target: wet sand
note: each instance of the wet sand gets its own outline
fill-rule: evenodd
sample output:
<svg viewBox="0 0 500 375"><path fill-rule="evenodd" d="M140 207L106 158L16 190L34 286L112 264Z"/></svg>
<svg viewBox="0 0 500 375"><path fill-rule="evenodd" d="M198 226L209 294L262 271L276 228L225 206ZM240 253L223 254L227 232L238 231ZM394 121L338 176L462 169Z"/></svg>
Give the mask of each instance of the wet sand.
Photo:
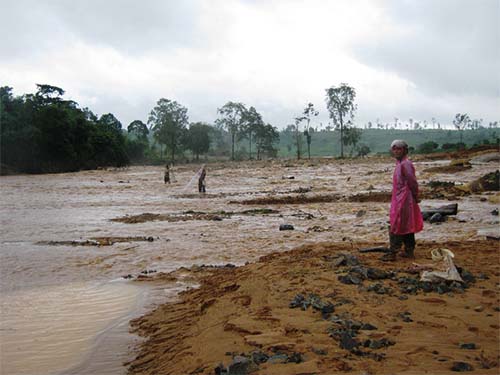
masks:
<svg viewBox="0 0 500 375"><path fill-rule="evenodd" d="M0 215L1 237L0 288L16 310L13 315L33 325L31 339L43 343L44 330L56 323L64 327L68 317L77 309L65 287L82 283L105 285L124 276L131 276L123 282L134 284L138 276L147 277L149 271L166 274L193 265L222 265L230 263L240 266L274 252L285 252L298 246L322 243L353 242L380 243L386 239L388 202L385 198L390 191L392 162L389 158L371 158L366 160L346 161L331 160L275 161L244 163L228 163L209 165L207 179L208 194L195 194L196 186L189 183L200 166L187 165L174 168L172 185L163 185L161 167L133 167L123 170L95 171L37 176L10 176L1 178L2 194ZM498 230L498 216L492 216L491 211L498 206L499 196L495 191L470 194L434 194L423 200L422 206L434 207L454 201L459 202L459 213L441 225L428 225L418 239L423 241L478 240ZM87 373L112 373L124 360L134 358L128 346L114 347L118 340L111 340L111 345L98 345L107 341L97 321L86 344L74 350L71 366L78 374L88 367L92 351L103 355L98 368L94 367ZM200 281L188 274L153 286L141 284L148 296L143 298L142 292L124 300L120 314L110 315L106 327L136 311L137 304L151 308L174 297L178 291L196 285ZM447 160L422 160L415 163L422 186L431 180L452 181L462 187L498 167L491 163L477 164L456 174L423 172L426 168L448 164ZM47 321L35 319L42 303L27 303L34 288L41 295L60 291L55 300L74 311L54 308ZM72 334L70 328L64 328L57 339L45 346L54 348ZM13 335L1 337L2 346L17 341L13 330ZM254 200L291 197L291 200L259 203ZM21 352L27 358L36 358L39 349ZM278 231L280 224L293 224L294 231ZM111 297L104 309L114 309ZM58 363L57 349L53 354L53 365ZM329 201L318 197L336 197ZM350 199L357 194L363 199ZM124 335L125 328L116 337Z"/></svg>
<svg viewBox="0 0 500 375"><path fill-rule="evenodd" d="M396 263L379 262L377 253L360 254L357 250L373 243L321 243L303 246L291 251L262 257L258 262L241 267L210 270L200 277L201 287L182 293L179 302L162 306L144 317L133 321L133 327L148 338L130 367L132 374L214 374L216 368L226 367L238 356L261 358L262 363L249 367L251 374L326 374L339 373L368 374L448 374L455 362L465 362L473 366L475 374L498 374L499 282L500 271L498 241L477 241L420 242L415 260L400 260ZM398 278L416 276L403 271L414 262L425 264L432 263L429 254L430 250L444 247L452 249L456 256L456 264L479 277L465 292L402 292ZM339 281L339 276L346 274L349 266L336 266L336 255L347 252L358 257L362 265L398 273L390 279L366 280L360 285L346 285ZM343 349L331 330L341 327L335 320L339 318L371 324L377 329L359 331L356 341L390 340L392 345L380 348L362 347L356 351ZM335 309L325 316L315 307L291 308L290 304L298 294L305 296L313 294L324 303L331 303ZM391 290L382 294L368 289L378 282ZM460 344L473 344L475 349L461 349Z"/></svg>

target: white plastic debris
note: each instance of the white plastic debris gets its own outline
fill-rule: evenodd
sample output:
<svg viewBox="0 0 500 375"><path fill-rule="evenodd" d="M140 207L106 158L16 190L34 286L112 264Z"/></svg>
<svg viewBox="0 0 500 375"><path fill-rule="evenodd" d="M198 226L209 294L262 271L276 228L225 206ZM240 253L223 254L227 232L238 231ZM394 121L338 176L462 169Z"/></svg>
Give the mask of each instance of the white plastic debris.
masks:
<svg viewBox="0 0 500 375"><path fill-rule="evenodd" d="M422 271L420 279L421 281L438 282L442 280L448 280L452 281L463 282L463 281L454 264L453 260L454 256L453 252L448 249L435 249L431 251L431 256L434 261L443 261L443 267L444 271Z"/></svg>

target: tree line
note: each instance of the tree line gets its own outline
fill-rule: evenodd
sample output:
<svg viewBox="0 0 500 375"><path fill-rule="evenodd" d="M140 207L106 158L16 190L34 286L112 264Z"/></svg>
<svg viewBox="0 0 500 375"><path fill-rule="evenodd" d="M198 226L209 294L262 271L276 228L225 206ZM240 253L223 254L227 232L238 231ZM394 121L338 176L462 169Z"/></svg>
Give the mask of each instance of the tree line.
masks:
<svg viewBox="0 0 500 375"><path fill-rule="evenodd" d="M110 112L99 117L87 108L81 108L76 102L64 99L65 91L59 87L38 83L36 93L14 97L11 86L0 87L0 164L2 173L11 172L34 173L64 172L103 167L122 167L133 163L174 163L189 152L197 161L201 155L229 156L227 149L231 147L230 158L235 161L235 142L248 142L248 158L276 157L279 133L276 127L264 122L260 113L253 107L248 108L242 103L228 102L218 110L219 117L213 125L202 122L189 123L188 109L176 101L160 98L150 113L146 123L140 120L134 120L124 130L120 121Z"/></svg>
<svg viewBox="0 0 500 375"><path fill-rule="evenodd" d="M300 115L294 117L294 121L281 131L265 121L255 107L238 102L229 101L217 110L218 117L213 124L202 122L189 123L188 108L173 100L161 98L150 112L146 122L134 120L124 129L119 120L110 112L99 117L87 108L81 108L76 102L64 99L64 90L55 86L38 84L36 93L14 97L9 86L0 87L0 127L1 171L11 170L16 172L35 173L74 171L108 166L121 167L131 163L164 164L210 156L235 160L294 155L298 160L303 157L307 146L307 157L310 158L314 138L314 155L319 156L344 155L344 147L350 147L349 156L364 156L371 152L381 152L376 131L397 131L398 118L394 127L372 127L370 123L363 129L354 125L356 90L347 84L343 83L325 90L325 100L331 123L324 129L312 126L319 113L313 103L308 103ZM499 122L490 123L489 133L483 136L486 129L479 120L471 120L467 114L458 113L452 121L460 136L460 145L466 146L462 138L465 131L474 130L478 135L466 137L477 143L479 137L498 139L495 131ZM438 148L430 140L416 134L425 130L426 126L414 125L402 138L414 138L427 145L418 149ZM424 134L439 137L444 130L428 129ZM447 141L452 134L446 134Z"/></svg>

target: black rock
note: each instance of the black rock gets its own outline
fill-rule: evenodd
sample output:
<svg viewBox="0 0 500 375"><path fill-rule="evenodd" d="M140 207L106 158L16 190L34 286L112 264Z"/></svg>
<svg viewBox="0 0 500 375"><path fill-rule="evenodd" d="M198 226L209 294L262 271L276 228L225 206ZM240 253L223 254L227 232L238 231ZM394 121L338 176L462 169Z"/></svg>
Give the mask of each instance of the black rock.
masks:
<svg viewBox="0 0 500 375"><path fill-rule="evenodd" d="M286 230L294 230L294 226L290 224L281 224L279 227L280 232L281 231Z"/></svg>
<svg viewBox="0 0 500 375"><path fill-rule="evenodd" d="M350 285L348 284L358 285L362 283L362 280L358 277L354 275L350 274L346 274L348 275L342 275L338 277L338 280L343 283Z"/></svg>
<svg viewBox="0 0 500 375"><path fill-rule="evenodd" d="M304 307L305 297L301 294L297 294L294 298L289 304L289 308L291 308Z"/></svg>
<svg viewBox="0 0 500 375"><path fill-rule="evenodd" d="M491 214L495 216L499 216L499 211L497 208L491 211Z"/></svg>
<svg viewBox="0 0 500 375"><path fill-rule="evenodd" d="M460 267L457 267L457 270L464 281L466 283L474 283L476 280L475 276L473 274L466 270Z"/></svg>
<svg viewBox="0 0 500 375"><path fill-rule="evenodd" d="M251 353L253 361L257 364L265 363L269 358L270 357L266 354L260 351L256 351Z"/></svg>
<svg viewBox="0 0 500 375"><path fill-rule="evenodd" d="M394 342L385 338L381 338L383 339L377 340L369 339L365 341L363 345L364 347L368 347L371 349L379 349L383 347L386 347L391 346L395 344Z"/></svg>
<svg viewBox="0 0 500 375"><path fill-rule="evenodd" d="M361 327L360 326L360 330L377 330L377 327L369 323L363 323Z"/></svg>
<svg viewBox="0 0 500 375"><path fill-rule="evenodd" d="M403 312L396 315L399 317L404 321L402 322L413 322L413 321L410 316L412 314L408 312Z"/></svg>
<svg viewBox="0 0 500 375"><path fill-rule="evenodd" d="M452 371L458 372L462 372L473 371L473 367L469 363L463 362L454 362L452 367L451 368Z"/></svg>
<svg viewBox="0 0 500 375"><path fill-rule="evenodd" d="M214 371L216 375L220 375L227 374L227 371L224 365L221 362L214 370Z"/></svg>
<svg viewBox="0 0 500 375"><path fill-rule="evenodd" d="M476 347L475 343L464 343L460 345L460 349L476 349Z"/></svg>
<svg viewBox="0 0 500 375"><path fill-rule="evenodd" d="M432 223L438 223L446 221L446 216L442 215L439 213L435 213L429 218L429 222Z"/></svg>
<svg viewBox="0 0 500 375"><path fill-rule="evenodd" d="M268 363L277 364L283 364L288 362L288 356L285 354L277 354L270 357L269 356Z"/></svg>
<svg viewBox="0 0 500 375"><path fill-rule="evenodd" d="M351 266L356 266L360 264L359 259L355 256L351 254L347 253L340 253L333 261L333 266L337 267L340 266L346 266L344 265Z"/></svg>
<svg viewBox="0 0 500 375"><path fill-rule="evenodd" d="M390 278L393 275L389 272L387 272L383 270L375 268L368 268L367 271L367 278L371 280L377 280Z"/></svg>
<svg viewBox="0 0 500 375"><path fill-rule="evenodd" d="M312 348L312 351L316 354L320 355L324 356L322 355L326 355L329 353L326 350L322 349L320 349Z"/></svg>
<svg viewBox="0 0 500 375"><path fill-rule="evenodd" d="M349 333L345 332L341 335L340 340L340 346L342 349L351 350L359 346L359 342L357 340L353 339L351 335Z"/></svg>
<svg viewBox="0 0 500 375"><path fill-rule="evenodd" d="M286 362L293 363L299 363L303 362L303 359L301 353L294 352L293 354L288 356L288 361Z"/></svg>
<svg viewBox="0 0 500 375"><path fill-rule="evenodd" d="M255 366L252 361L248 358L243 356L238 356L234 357L232 362L228 365L227 372L228 375L245 375L249 373Z"/></svg>

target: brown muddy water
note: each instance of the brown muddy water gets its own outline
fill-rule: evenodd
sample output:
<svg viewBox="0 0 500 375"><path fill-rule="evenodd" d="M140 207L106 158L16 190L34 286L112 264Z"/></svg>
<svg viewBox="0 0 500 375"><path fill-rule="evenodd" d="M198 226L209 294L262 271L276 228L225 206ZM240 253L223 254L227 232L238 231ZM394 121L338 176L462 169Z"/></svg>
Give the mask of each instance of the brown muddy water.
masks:
<svg viewBox="0 0 500 375"><path fill-rule="evenodd" d="M179 166L173 169L173 184L163 185L162 167L132 167L127 169L32 176L9 176L0 178L1 197L0 272L1 304L0 329L0 373L8 374L118 374L127 372L122 363L132 357L137 338L128 333L128 321L170 298L189 284L176 283L168 286L146 285L122 278L126 275L136 276L144 271L170 272L182 266L207 264L220 265L229 263L240 265L274 251L284 251L309 242L365 240L376 242L386 240L388 201L349 202L342 197L373 192L390 192L393 161L387 158L353 161L322 160L302 161L279 161L209 165L207 175L207 194L197 194L196 174L200 165ZM498 233L498 217L490 214L498 205L498 193L485 193L458 198L459 214L441 225L427 225L417 239L468 240ZM477 164L468 170L453 174L435 174L420 172L427 168L445 164L449 161L415 162L421 185L431 180L448 181L465 184L497 168L495 164ZM301 204L240 204L257 198L297 196L331 195L336 200ZM436 207L451 201L443 200L423 200L421 207ZM145 214L148 220L131 223L128 217ZM280 224L293 224L295 231L279 231ZM251 211L263 208L273 209L267 212ZM103 238L114 238L106 244Z"/></svg>

